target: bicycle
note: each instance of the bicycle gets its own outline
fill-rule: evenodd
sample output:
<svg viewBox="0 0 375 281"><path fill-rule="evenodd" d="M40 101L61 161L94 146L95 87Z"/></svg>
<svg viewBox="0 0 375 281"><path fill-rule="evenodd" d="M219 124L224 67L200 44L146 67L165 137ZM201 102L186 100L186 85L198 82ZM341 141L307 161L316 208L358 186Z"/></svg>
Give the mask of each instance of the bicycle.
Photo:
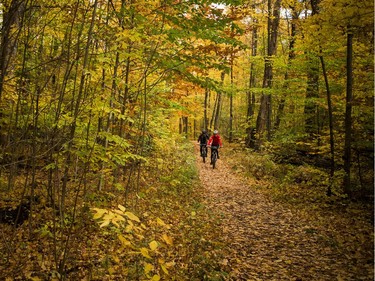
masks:
<svg viewBox="0 0 375 281"><path fill-rule="evenodd" d="M203 163L205 163L205 160L207 156L207 145L205 144L200 144L201 148L201 156L203 160Z"/></svg>
<svg viewBox="0 0 375 281"><path fill-rule="evenodd" d="M214 170L216 166L216 162L218 158L218 150L219 146L211 146L211 164L213 167Z"/></svg>

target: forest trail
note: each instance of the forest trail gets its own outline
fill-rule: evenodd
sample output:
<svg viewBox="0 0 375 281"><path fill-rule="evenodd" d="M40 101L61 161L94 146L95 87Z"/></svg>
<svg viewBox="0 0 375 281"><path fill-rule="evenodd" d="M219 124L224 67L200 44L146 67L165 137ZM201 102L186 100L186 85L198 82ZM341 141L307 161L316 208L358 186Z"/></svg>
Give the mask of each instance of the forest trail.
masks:
<svg viewBox="0 0 375 281"><path fill-rule="evenodd" d="M336 245L328 230L320 227L309 218L289 209L283 205L274 201L254 188L254 184L233 173L222 155L218 161L216 170L212 168L208 161L203 162L199 155L199 147L197 144L195 149L200 180L203 186L205 202L208 209L221 217L221 233L228 246L225 252L227 256L222 262L224 270L230 273L229 280L356 280L373 280L372 269L373 264L354 259L350 257Z"/></svg>

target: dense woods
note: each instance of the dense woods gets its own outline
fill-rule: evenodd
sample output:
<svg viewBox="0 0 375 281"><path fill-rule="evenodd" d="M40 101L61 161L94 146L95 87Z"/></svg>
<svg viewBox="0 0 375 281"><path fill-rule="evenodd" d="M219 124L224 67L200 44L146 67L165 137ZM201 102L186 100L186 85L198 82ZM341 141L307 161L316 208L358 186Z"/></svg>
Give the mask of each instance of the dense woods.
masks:
<svg viewBox="0 0 375 281"><path fill-rule="evenodd" d="M159 244L148 237L160 237L166 248L172 247L172 239L167 233L174 221L165 209L173 200L179 204L173 211L177 217L193 195L186 189L182 195L173 194L192 184L191 150L186 143L186 139L195 139L201 130L218 128L225 141L241 144L244 158L252 154L265 155L275 163L296 166L307 165L308 179L319 184L325 191L321 196L332 196L350 201L373 202L374 118L373 114L374 56L374 9L372 1L326 0L209 1L183 0L146 1L142 0L1 0L0 5L0 184L1 249L1 274L8 278L36 278L32 280L77 280L86 276L90 280L103 280L105 274L119 272L131 280L156 280L173 269L174 255L187 253L156 252ZM109 254L100 262L97 255L107 246L100 244L105 238L120 241L122 249L132 244L131 251L141 253L141 257L130 254L124 258L115 247L111 262ZM157 256L154 263L142 263L151 255ZM147 211L143 221L139 218L144 207ZM129 230L121 235L120 226ZM96 250L83 253L80 248ZM98 238L92 234L103 230ZM188 242L180 241L181 245L188 247ZM113 230L104 230L111 223ZM200 222L190 218L198 227ZM31 272L45 272L35 276Z"/></svg>

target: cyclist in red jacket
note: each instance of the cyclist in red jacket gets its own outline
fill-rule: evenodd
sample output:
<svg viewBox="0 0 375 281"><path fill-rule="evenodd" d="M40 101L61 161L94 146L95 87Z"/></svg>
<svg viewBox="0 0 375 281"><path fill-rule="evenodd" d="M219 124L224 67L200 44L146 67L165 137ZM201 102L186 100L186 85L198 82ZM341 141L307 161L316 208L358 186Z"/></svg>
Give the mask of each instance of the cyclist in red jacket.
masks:
<svg viewBox="0 0 375 281"><path fill-rule="evenodd" d="M212 150L215 149L217 150L217 155L219 160L219 154L218 150L219 146L221 148L223 147L220 135L219 136L218 130L214 130L213 134L208 141L207 145L210 147L211 147L211 164L212 162Z"/></svg>

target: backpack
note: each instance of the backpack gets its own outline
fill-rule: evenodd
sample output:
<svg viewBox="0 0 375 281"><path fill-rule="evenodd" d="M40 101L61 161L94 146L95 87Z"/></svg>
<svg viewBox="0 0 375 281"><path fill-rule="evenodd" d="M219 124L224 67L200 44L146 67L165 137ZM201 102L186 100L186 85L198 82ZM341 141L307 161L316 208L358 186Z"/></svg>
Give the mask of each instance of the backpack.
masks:
<svg viewBox="0 0 375 281"><path fill-rule="evenodd" d="M202 134L199 136L199 140L201 144L206 144L208 139L209 139L209 137L207 133L203 133L205 134Z"/></svg>

